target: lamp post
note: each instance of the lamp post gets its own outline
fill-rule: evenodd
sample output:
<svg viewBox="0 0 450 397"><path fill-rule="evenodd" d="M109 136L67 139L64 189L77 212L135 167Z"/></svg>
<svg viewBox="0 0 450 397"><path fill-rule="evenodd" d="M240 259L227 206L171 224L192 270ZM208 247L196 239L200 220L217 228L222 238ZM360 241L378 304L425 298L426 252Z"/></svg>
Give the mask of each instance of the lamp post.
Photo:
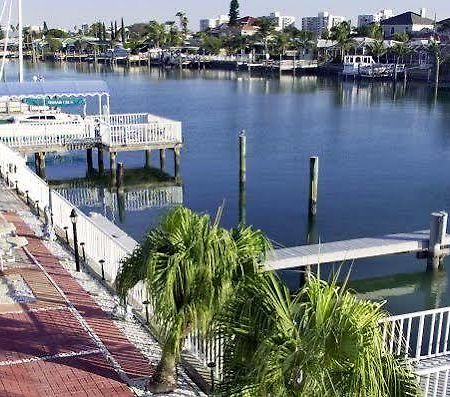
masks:
<svg viewBox="0 0 450 397"><path fill-rule="evenodd" d="M78 248L77 227L76 225L78 216L75 210L76 209L72 209L70 216L71 221L73 226L73 240L75 256L76 267L76 271L80 273L80 262Z"/></svg>

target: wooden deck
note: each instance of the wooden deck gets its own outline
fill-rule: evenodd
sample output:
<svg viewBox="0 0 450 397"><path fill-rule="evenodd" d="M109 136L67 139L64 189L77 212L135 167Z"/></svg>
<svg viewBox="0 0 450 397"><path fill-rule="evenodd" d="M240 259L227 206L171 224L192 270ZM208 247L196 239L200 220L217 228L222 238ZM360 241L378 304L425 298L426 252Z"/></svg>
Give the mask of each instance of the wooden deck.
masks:
<svg viewBox="0 0 450 397"><path fill-rule="evenodd" d="M391 234L387 236L363 238L312 245L308 245L289 248L279 249L272 252L265 265L266 270L279 270L296 268L319 264L330 263L340 263L357 259L405 253L418 253L428 251L430 231L426 230L409 233ZM444 237L444 248L450 244L450 235Z"/></svg>

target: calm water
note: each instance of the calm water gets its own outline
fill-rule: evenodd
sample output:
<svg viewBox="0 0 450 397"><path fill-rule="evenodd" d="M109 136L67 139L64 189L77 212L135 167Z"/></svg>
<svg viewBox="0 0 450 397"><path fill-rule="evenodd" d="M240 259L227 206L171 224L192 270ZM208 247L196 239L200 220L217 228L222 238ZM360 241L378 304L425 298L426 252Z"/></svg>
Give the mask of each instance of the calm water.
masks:
<svg viewBox="0 0 450 397"><path fill-rule="evenodd" d="M263 79L233 72L162 71L145 67L128 69L118 67L113 70L89 65L65 64L61 65L39 65L35 70L28 70L28 76L39 73L50 79L101 78L107 80L112 96L112 112L148 112L183 121L185 146L182 152L183 203L195 210L214 213L224 199L226 204L223 224L228 227L235 226L238 216L238 131L246 129L248 151L247 222L266 231L270 238L285 246L304 244L307 232L308 158L313 155L320 156L320 181L317 226L321 241L326 241L417 230L427 228L431 211L450 208L450 91L441 91L435 99L433 90L424 85L412 83L394 90L390 83L356 83L316 77ZM359 281L352 285L369 297L388 300L388 308L394 312L404 312L450 304L450 294L447 270L433 275L424 273L426 263L408 255L356 262L353 266L352 278ZM72 156L50 160L46 174L50 180L67 180L84 177L86 170L84 153L77 153ZM165 209L147 209L143 211L127 211L113 218L130 234L138 240L147 228L158 220ZM128 170L143 167L144 153L126 153L118 156ZM296 285L297 273L286 272L283 276L290 285ZM153 178L141 183L151 188L155 186ZM172 172L172 158L168 152L168 170Z"/></svg>

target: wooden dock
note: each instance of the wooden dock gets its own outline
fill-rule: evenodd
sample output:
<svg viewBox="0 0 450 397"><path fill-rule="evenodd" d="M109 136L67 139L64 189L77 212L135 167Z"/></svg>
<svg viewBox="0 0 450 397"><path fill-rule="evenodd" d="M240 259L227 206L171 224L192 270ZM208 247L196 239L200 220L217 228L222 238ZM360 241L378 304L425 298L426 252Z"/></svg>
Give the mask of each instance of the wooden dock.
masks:
<svg viewBox="0 0 450 397"><path fill-rule="evenodd" d="M444 255L450 246L450 236L446 233L440 236L438 248L435 247L436 243L432 243L430 248L430 230L408 233L392 234L384 236L354 239L349 240L279 249L275 250L270 254L268 259L265 264L266 270L281 270L305 267L319 264L334 263L342 263L359 259L406 253L413 253L427 255L431 251L435 252L439 255ZM431 236L431 240L435 242L435 236Z"/></svg>

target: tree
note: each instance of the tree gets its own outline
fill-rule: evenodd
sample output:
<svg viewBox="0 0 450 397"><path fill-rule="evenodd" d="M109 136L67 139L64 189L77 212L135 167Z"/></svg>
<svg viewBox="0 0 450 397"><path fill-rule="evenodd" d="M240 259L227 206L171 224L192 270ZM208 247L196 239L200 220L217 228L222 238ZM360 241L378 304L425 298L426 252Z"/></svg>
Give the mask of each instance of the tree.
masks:
<svg viewBox="0 0 450 397"><path fill-rule="evenodd" d="M159 48L166 44L167 36L166 31L164 25L155 21L150 21L146 28L146 37L145 41L153 45L154 47Z"/></svg>
<svg viewBox="0 0 450 397"><path fill-rule="evenodd" d="M383 37L383 31L380 24L376 23L373 23L366 25L357 28L357 35L359 36L366 37L378 40L381 40Z"/></svg>
<svg viewBox="0 0 450 397"><path fill-rule="evenodd" d="M117 40L118 34L117 20L116 22L115 20L114 25L114 39Z"/></svg>
<svg viewBox="0 0 450 397"><path fill-rule="evenodd" d="M345 21L335 26L331 29L331 34L330 39L337 41L341 48L341 60L343 60L346 53L351 46L352 45L352 41L350 37L351 33L351 28L350 24L346 21Z"/></svg>
<svg viewBox="0 0 450 397"><path fill-rule="evenodd" d="M106 27L104 21L102 24L102 41L106 41Z"/></svg>
<svg viewBox="0 0 450 397"><path fill-rule="evenodd" d="M403 43L407 43L409 40L409 36L406 32L402 32L400 33L398 32L393 35L393 40L396 41Z"/></svg>
<svg viewBox="0 0 450 397"><path fill-rule="evenodd" d="M44 21L43 24L43 33L46 35L49 29L48 28L46 21Z"/></svg>
<svg viewBox="0 0 450 397"><path fill-rule="evenodd" d="M66 32L62 30L58 29L49 29L51 30L47 30L46 38L65 38L69 37L69 34Z"/></svg>
<svg viewBox="0 0 450 397"><path fill-rule="evenodd" d="M315 42L314 40L314 36L312 32L304 31L299 31L294 37L294 43L295 41L297 47L302 51L302 55L304 55L306 51L314 47Z"/></svg>
<svg viewBox="0 0 450 397"><path fill-rule="evenodd" d="M209 329L212 319L232 293L234 286L238 285L244 274L253 274L260 270L260 264L270 246L261 232L243 227L230 232L218 226L220 215L213 223L209 216L197 214L186 208L179 207L170 211L163 219L159 227L148 232L141 245L123 262L116 280L117 291L123 298L138 281L145 281L150 299L150 303L154 316L152 321L159 331L162 342L162 356L153 379L152 391L158 393L174 391L176 384L176 365L179 360L185 338L192 330L199 329L203 334Z"/></svg>
<svg viewBox="0 0 450 397"><path fill-rule="evenodd" d="M125 45L126 39L126 35L124 21L123 16L121 19L121 31L120 29L121 35L121 40L123 45Z"/></svg>
<svg viewBox="0 0 450 397"><path fill-rule="evenodd" d="M377 58L377 63L380 63L380 56L384 55L386 52L386 48L383 40L377 40L370 45L370 51L371 55Z"/></svg>
<svg viewBox="0 0 450 397"><path fill-rule="evenodd" d="M278 33L274 34L274 39L272 47L276 55L284 55L285 51L291 47L292 47L292 36L285 32L276 32Z"/></svg>
<svg viewBox="0 0 450 397"><path fill-rule="evenodd" d="M375 397L411 397L420 395L414 372L404 359L395 357L385 349L382 330L379 323L386 316L381 304L358 299L343 287L338 287L336 279L328 283L313 276L308 279L306 286L293 298L286 286L272 273L264 273L247 279L233 295L233 299L225 305L217 323L217 328L224 339L224 361L223 380L219 386L218 396L249 397L267 396L300 397L370 396Z"/></svg>
<svg viewBox="0 0 450 397"><path fill-rule="evenodd" d="M275 32L275 26L273 20L267 17L261 17L257 19L256 24L259 28L257 35L257 36L261 38L264 44L265 49L267 52L268 41L269 37Z"/></svg>
<svg viewBox="0 0 450 397"><path fill-rule="evenodd" d="M238 0L231 0L230 4L229 15L229 26L235 26L237 25L237 21L239 17L239 4Z"/></svg>
<svg viewBox="0 0 450 397"><path fill-rule="evenodd" d="M183 40L177 27L174 21L171 21L166 23L169 27L169 31L167 35L166 34L168 44L171 46L175 46L176 47L181 45L183 41Z"/></svg>
<svg viewBox="0 0 450 397"><path fill-rule="evenodd" d="M114 28L112 20L110 23L110 39L111 43L115 40L114 33Z"/></svg>
<svg viewBox="0 0 450 397"><path fill-rule="evenodd" d="M185 12L183 11L179 11L176 13L176 17L178 17L182 33L183 33L184 38L185 40L188 33L188 27L189 21L187 16Z"/></svg>

